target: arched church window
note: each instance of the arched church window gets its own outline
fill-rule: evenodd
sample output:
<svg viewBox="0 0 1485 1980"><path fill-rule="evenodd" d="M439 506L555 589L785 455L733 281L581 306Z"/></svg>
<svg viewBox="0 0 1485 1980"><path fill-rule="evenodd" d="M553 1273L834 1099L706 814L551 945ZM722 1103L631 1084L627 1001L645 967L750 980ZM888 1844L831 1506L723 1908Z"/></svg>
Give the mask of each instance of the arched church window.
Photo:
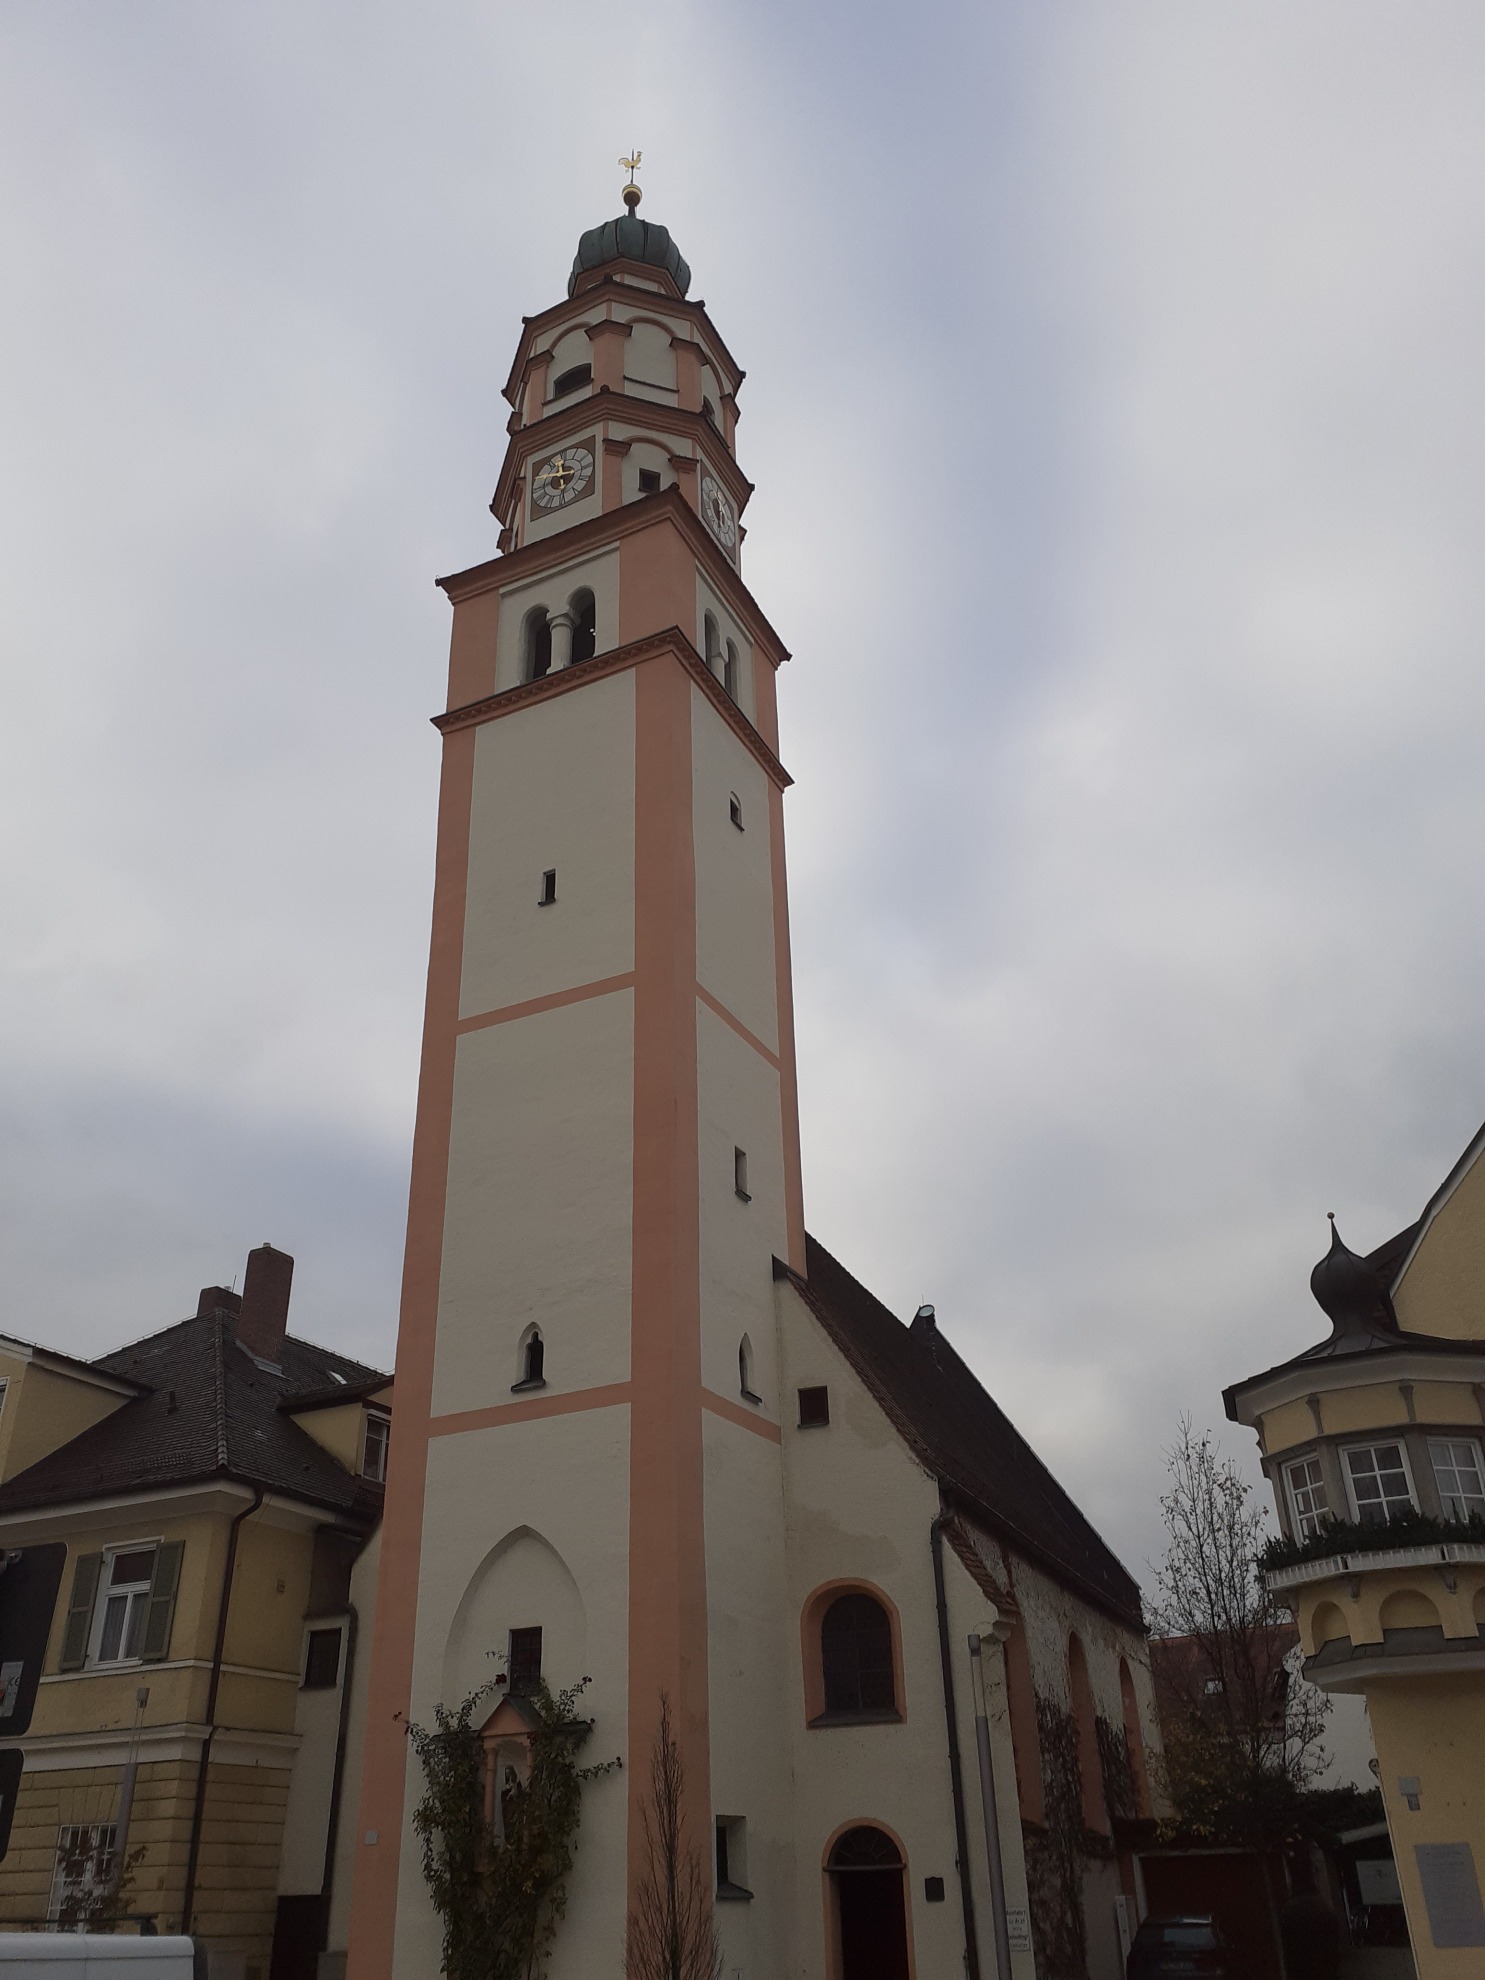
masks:
<svg viewBox="0 0 1485 1980"><path fill-rule="evenodd" d="M513 1392L544 1387L544 1343L539 1329L533 1326L523 1335L520 1350L518 1381L513 1386Z"/></svg>
<svg viewBox="0 0 1485 1980"><path fill-rule="evenodd" d="M707 612L703 619L704 657L708 668L714 675L721 672L721 639L717 620L711 612Z"/></svg>
<svg viewBox="0 0 1485 1980"><path fill-rule="evenodd" d="M592 366L590 362L567 368L555 379L551 388L551 400L560 399L592 383Z"/></svg>
<svg viewBox="0 0 1485 1980"><path fill-rule="evenodd" d="M592 591L584 588L573 595L568 608L573 620L571 664L576 664L593 658L596 652L596 602Z"/></svg>
<svg viewBox="0 0 1485 1980"><path fill-rule="evenodd" d="M739 1367L740 1393L744 1400L754 1404L761 1404L761 1396L755 1391L754 1378L753 1351L749 1337L745 1334L739 1343Z"/></svg>
<svg viewBox="0 0 1485 1980"><path fill-rule="evenodd" d="M1068 1640L1069 1687L1076 1737L1084 1825L1088 1830L1108 1834L1110 1827L1097 1734L1097 1719L1084 1648L1075 1632Z"/></svg>
<svg viewBox="0 0 1485 1980"><path fill-rule="evenodd" d="M723 678L726 692L736 702L739 698L739 661L735 643L730 638L726 643L726 653Z"/></svg>
<svg viewBox="0 0 1485 1980"><path fill-rule="evenodd" d="M897 1705L891 1620L882 1604L864 1591L839 1595L826 1610L819 1626L825 1713L830 1717L896 1715Z"/></svg>
<svg viewBox="0 0 1485 1980"><path fill-rule="evenodd" d="M702 409L703 415L709 422L715 426L717 422L716 409L710 397L704 396L702 402Z"/></svg>
<svg viewBox="0 0 1485 1980"><path fill-rule="evenodd" d="M550 670L552 653L552 635L549 617L545 607L537 607L528 613L525 622L524 642L525 650L525 679L532 681L545 677Z"/></svg>

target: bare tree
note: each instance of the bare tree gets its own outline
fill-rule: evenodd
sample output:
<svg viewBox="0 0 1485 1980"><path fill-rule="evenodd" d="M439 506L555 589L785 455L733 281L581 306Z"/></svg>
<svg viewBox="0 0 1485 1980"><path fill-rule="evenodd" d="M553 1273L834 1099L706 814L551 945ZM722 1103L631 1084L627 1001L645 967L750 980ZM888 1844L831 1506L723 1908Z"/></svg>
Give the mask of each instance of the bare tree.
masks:
<svg viewBox="0 0 1485 1980"><path fill-rule="evenodd" d="M645 1843L645 1867L627 1924L626 1980L718 1980L721 1970L721 1951L714 1927L709 1862L688 1835L685 1818L683 1760L673 1732L669 1697L661 1692L659 1724L651 1756L650 1794L642 1809Z"/></svg>
<svg viewBox="0 0 1485 1980"><path fill-rule="evenodd" d="M1325 1764L1321 1741L1330 1702L1314 1687L1295 1679L1291 1612L1265 1588L1258 1558L1264 1541L1264 1514L1249 1504L1250 1489L1230 1460L1219 1459L1209 1432L1196 1436L1189 1419L1182 1419L1178 1443L1167 1455L1170 1489L1160 1500L1169 1543L1156 1577L1155 1628L1177 1642L1164 1647L1162 1675L1170 1723L1164 1726L1167 1782L1178 1820L1186 1827L1259 1847L1272 1847L1294 1832L1298 1799Z"/></svg>

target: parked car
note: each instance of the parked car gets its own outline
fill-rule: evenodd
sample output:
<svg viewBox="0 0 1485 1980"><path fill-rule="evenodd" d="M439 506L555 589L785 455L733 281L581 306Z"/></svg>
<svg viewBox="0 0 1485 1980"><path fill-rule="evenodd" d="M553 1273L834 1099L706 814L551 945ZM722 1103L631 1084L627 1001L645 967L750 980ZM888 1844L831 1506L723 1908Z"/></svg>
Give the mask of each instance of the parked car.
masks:
<svg viewBox="0 0 1485 1980"><path fill-rule="evenodd" d="M1230 1946L1211 1915L1189 1915L1177 1917L1148 1917L1141 1923L1131 1945L1126 1968L1127 1980L1238 1980L1238 1973Z"/></svg>

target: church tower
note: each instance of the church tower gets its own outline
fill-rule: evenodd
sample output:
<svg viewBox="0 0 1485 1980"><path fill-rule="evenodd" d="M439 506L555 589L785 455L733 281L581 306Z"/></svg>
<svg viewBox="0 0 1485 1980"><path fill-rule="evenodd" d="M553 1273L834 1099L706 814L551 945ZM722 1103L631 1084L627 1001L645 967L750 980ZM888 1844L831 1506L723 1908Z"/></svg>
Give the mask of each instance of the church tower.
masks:
<svg viewBox="0 0 1485 1980"><path fill-rule="evenodd" d="M639 220L632 185L625 216L582 235L565 299L525 322L508 383L510 441L493 502L500 554L441 582L453 609L430 960L397 1362L396 1411L368 1699L350 1947L350 1980L397 1980L437 1972L439 1937L410 1820L423 1784L403 1731L508 1667L513 1690L539 1672L555 1690L587 1675L588 1761L622 1755L624 1768L586 1788L579 1852L551 1970L556 1980L619 1974L628 1901L643 1858L642 1806L662 1697L668 1698L686 1769L689 1831L710 1871L714 1823L747 1817L747 1862L729 1865L734 1883L792 1893L790 1744L777 1703L787 1683L786 1580L775 1261L805 1271L775 673L787 655L740 575L748 484L734 456L740 369L689 286L690 273L665 228ZM728 1919L729 1970L769 1971L767 1948L735 1957Z"/></svg>

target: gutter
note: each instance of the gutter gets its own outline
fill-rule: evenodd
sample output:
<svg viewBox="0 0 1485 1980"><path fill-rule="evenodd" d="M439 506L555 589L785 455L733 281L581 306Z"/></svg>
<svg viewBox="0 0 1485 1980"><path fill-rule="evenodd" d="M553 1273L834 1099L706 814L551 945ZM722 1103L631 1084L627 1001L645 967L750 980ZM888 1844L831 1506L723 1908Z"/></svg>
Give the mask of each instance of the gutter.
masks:
<svg viewBox="0 0 1485 1980"><path fill-rule="evenodd" d="M207 1728L199 1760L181 1917L181 1933L188 1934L191 1930L202 1837L210 1755L216 1729L216 1711L240 1530L244 1522L263 1507L265 1490L256 1486L252 1502L233 1517L230 1527L205 1714Z"/></svg>
<svg viewBox="0 0 1485 1980"><path fill-rule="evenodd" d="M970 1875L963 1780L953 1686L953 1675L942 1546L942 1531L950 1517L942 1512L931 1524L930 1533L951 1788L954 1819L957 1875L960 1887L965 1943L965 1969L969 1980L981 1980Z"/></svg>

